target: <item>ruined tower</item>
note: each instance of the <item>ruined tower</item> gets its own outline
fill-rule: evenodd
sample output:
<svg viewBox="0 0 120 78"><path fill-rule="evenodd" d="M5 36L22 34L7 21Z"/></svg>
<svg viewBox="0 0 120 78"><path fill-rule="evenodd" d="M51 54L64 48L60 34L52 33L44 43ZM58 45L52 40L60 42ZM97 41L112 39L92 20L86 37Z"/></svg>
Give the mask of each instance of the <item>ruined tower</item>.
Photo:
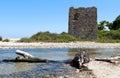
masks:
<svg viewBox="0 0 120 78"><path fill-rule="evenodd" d="M72 6L69 10L69 26L68 33L73 36L77 38L84 39L97 39L97 29L98 31L97 26L97 8L93 7L83 8L84 7L76 8L76 9L73 7Z"/></svg>

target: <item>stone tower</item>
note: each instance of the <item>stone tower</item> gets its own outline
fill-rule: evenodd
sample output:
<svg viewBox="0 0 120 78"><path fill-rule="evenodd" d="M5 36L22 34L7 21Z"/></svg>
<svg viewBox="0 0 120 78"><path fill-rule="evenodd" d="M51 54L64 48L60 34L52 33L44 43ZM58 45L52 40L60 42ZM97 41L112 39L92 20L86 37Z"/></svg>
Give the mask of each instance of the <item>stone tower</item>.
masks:
<svg viewBox="0 0 120 78"><path fill-rule="evenodd" d="M77 38L84 39L97 39L97 33L98 35L97 30L98 30L97 27L97 8L95 7L91 7L85 8L81 7L76 9L73 7L72 6L69 10L69 28L68 33L73 36Z"/></svg>

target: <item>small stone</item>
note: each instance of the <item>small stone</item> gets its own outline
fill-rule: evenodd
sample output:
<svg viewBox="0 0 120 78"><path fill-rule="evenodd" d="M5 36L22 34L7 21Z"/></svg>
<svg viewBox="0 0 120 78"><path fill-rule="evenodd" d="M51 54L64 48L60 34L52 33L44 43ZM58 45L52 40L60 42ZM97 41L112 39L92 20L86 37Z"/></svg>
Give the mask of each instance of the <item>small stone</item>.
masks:
<svg viewBox="0 0 120 78"><path fill-rule="evenodd" d="M61 75L59 78L63 78Z"/></svg>
<svg viewBox="0 0 120 78"><path fill-rule="evenodd" d="M65 75L64 78L69 78L69 76L67 75Z"/></svg>
<svg viewBox="0 0 120 78"><path fill-rule="evenodd" d="M80 70L78 69L76 69L76 71L78 74Z"/></svg>

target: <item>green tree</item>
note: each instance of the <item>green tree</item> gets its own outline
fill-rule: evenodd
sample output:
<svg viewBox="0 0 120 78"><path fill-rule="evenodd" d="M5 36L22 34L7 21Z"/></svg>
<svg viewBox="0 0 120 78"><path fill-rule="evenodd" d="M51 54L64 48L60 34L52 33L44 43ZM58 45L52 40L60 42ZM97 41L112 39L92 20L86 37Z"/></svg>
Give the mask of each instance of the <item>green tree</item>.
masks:
<svg viewBox="0 0 120 78"><path fill-rule="evenodd" d="M112 25L113 24L108 21L102 20L104 21L101 21L98 25L98 30L102 31L100 30L106 30L106 28L111 29Z"/></svg>
<svg viewBox="0 0 120 78"><path fill-rule="evenodd" d="M110 31L112 28L113 23L108 22L107 20L106 23L106 28L107 26Z"/></svg>
<svg viewBox="0 0 120 78"><path fill-rule="evenodd" d="M105 29L105 27L106 21L104 20L105 21L101 21L98 25L98 30L100 30L100 31Z"/></svg>
<svg viewBox="0 0 120 78"><path fill-rule="evenodd" d="M112 30L116 30L120 29L120 14L115 20L114 22L113 20L113 25L111 27Z"/></svg>

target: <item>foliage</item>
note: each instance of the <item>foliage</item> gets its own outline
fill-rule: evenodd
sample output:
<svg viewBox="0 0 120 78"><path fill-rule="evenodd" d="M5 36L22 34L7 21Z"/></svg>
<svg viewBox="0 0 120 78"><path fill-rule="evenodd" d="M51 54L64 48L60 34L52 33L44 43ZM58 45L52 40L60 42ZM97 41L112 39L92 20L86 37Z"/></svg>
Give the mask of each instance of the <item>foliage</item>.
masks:
<svg viewBox="0 0 120 78"><path fill-rule="evenodd" d="M98 24L98 29L99 31L103 30L107 30L106 29L105 27L109 27L107 28L111 29L112 25L113 24L107 21L104 20L102 21Z"/></svg>
<svg viewBox="0 0 120 78"><path fill-rule="evenodd" d="M98 34L98 40L96 41L101 42L105 42L103 43L110 42L120 42L120 14L111 24L110 22L103 20L105 21L101 21L98 25L98 31L99 29ZM106 31L105 28L106 27L110 28L109 29L109 31Z"/></svg>
<svg viewBox="0 0 120 78"><path fill-rule="evenodd" d="M0 35L0 41L2 41L2 37Z"/></svg>
<svg viewBox="0 0 120 78"><path fill-rule="evenodd" d="M76 41L94 41L92 40L82 39L78 39L72 36L67 33L63 32L59 34L47 32L39 32L35 34L29 38L23 38L20 40L18 41L21 42L70 42L73 41L71 42ZM116 43L120 42L120 32L119 34L120 30L116 30L106 31L100 30L102 31L98 31L98 38L97 42L109 43L108 42L112 43L115 42L113 43L118 42Z"/></svg>
<svg viewBox="0 0 120 78"><path fill-rule="evenodd" d="M120 32L119 34L120 30L112 30L110 31L99 31L98 34L98 42L120 42Z"/></svg>
<svg viewBox="0 0 120 78"><path fill-rule="evenodd" d="M115 20L114 22L113 20L113 25L111 27L112 30L116 30L120 29L120 14Z"/></svg>
<svg viewBox="0 0 120 78"><path fill-rule="evenodd" d="M65 42L76 41L76 38L72 36L67 33L63 32L61 34L51 33L47 31L48 32L39 32L35 34L29 38L23 38L20 40L18 41L21 42Z"/></svg>
<svg viewBox="0 0 120 78"><path fill-rule="evenodd" d="M26 38L22 38L17 42L31 42L31 40L30 39L25 37Z"/></svg>
<svg viewBox="0 0 120 78"><path fill-rule="evenodd" d="M98 30L104 30L105 29L105 25L106 21L101 21L98 25Z"/></svg>
<svg viewBox="0 0 120 78"><path fill-rule="evenodd" d="M105 30L105 27L108 27L110 31L111 30L119 30L120 28L120 14L113 22L109 22L104 20L99 23L98 25L98 29L99 31L104 30Z"/></svg>
<svg viewBox="0 0 120 78"><path fill-rule="evenodd" d="M106 21L106 28L107 26L110 31L112 28L113 23Z"/></svg>
<svg viewBox="0 0 120 78"><path fill-rule="evenodd" d="M79 13L75 13L74 16L74 20L78 20L80 15Z"/></svg>
<svg viewBox="0 0 120 78"><path fill-rule="evenodd" d="M98 40L96 41L101 42L120 42L120 14L113 22L109 22L105 20L101 21L98 25L98 31L99 29L98 34ZM35 34L29 38L23 38L20 40L18 41L23 42L63 42L78 41L89 41L91 40L83 39L78 39L72 36L65 32L60 33L62 34L51 33L47 31L48 32L39 32ZM78 20L79 16L79 14L77 13L75 14L74 15L74 20ZM106 31L106 27L110 28L109 29L109 31Z"/></svg>
<svg viewBox="0 0 120 78"><path fill-rule="evenodd" d="M7 39L4 39L3 42L9 42L11 40Z"/></svg>

